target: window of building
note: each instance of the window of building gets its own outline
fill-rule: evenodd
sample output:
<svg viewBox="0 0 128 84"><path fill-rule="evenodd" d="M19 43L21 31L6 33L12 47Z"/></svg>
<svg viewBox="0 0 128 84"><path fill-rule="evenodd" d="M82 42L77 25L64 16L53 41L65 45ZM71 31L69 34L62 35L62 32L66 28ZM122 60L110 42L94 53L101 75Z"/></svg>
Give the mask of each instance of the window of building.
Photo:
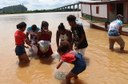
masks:
<svg viewBox="0 0 128 84"><path fill-rule="evenodd" d="M96 14L99 14L99 6L96 6Z"/></svg>

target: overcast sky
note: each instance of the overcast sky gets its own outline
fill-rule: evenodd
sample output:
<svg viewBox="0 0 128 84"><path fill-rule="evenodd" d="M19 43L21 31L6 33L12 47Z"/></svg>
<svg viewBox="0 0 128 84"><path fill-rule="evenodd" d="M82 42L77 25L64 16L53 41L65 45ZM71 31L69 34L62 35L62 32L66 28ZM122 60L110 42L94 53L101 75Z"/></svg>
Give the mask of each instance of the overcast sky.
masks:
<svg viewBox="0 0 128 84"><path fill-rule="evenodd" d="M0 8L2 8L8 6L20 4L22 4L28 8L28 10L33 10L40 9L38 10L43 9L50 9L55 8L66 5L80 1L91 1L89 0L0 0Z"/></svg>

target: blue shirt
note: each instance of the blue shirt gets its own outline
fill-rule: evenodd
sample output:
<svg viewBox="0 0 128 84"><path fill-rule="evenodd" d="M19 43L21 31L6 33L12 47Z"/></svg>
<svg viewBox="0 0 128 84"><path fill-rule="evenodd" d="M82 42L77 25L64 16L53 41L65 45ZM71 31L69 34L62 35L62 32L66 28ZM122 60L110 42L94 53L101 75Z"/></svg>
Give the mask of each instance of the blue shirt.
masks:
<svg viewBox="0 0 128 84"><path fill-rule="evenodd" d="M32 29L32 27L28 27L27 30L27 32L33 32ZM37 28L35 32L38 32L40 30L37 26Z"/></svg>

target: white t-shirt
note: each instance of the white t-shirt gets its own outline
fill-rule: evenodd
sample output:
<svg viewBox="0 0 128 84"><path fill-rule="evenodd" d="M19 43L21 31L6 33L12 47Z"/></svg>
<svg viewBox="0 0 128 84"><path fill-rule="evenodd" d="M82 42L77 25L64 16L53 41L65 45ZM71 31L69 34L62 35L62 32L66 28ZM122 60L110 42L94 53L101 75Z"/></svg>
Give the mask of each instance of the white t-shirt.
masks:
<svg viewBox="0 0 128 84"><path fill-rule="evenodd" d="M112 30L117 30L119 33L119 29L123 24L123 22L121 20L118 19L114 20L114 21L110 23L109 27L109 31Z"/></svg>
<svg viewBox="0 0 128 84"><path fill-rule="evenodd" d="M62 42L63 41L68 40L68 38L67 34L60 34L60 38Z"/></svg>

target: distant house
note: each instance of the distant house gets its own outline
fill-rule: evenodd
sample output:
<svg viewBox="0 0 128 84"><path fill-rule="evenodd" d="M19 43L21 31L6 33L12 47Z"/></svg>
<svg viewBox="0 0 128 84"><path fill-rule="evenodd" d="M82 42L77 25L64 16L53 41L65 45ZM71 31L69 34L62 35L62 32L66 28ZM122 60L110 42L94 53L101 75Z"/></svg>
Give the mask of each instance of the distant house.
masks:
<svg viewBox="0 0 128 84"><path fill-rule="evenodd" d="M1 9L0 8L0 13L4 14L9 13L20 13L28 11L27 10L27 8L25 6L21 5L13 5L15 6L11 6L5 7Z"/></svg>
<svg viewBox="0 0 128 84"><path fill-rule="evenodd" d="M111 0L113 1L107 0L103 0L101 1L94 1L90 2L92 1L88 2L80 2L81 4L81 10L82 16L88 19L95 21L101 21L105 22L108 21L110 22L115 19L117 14L122 14L124 16L124 20L123 18L124 23L128 23L128 0Z"/></svg>

